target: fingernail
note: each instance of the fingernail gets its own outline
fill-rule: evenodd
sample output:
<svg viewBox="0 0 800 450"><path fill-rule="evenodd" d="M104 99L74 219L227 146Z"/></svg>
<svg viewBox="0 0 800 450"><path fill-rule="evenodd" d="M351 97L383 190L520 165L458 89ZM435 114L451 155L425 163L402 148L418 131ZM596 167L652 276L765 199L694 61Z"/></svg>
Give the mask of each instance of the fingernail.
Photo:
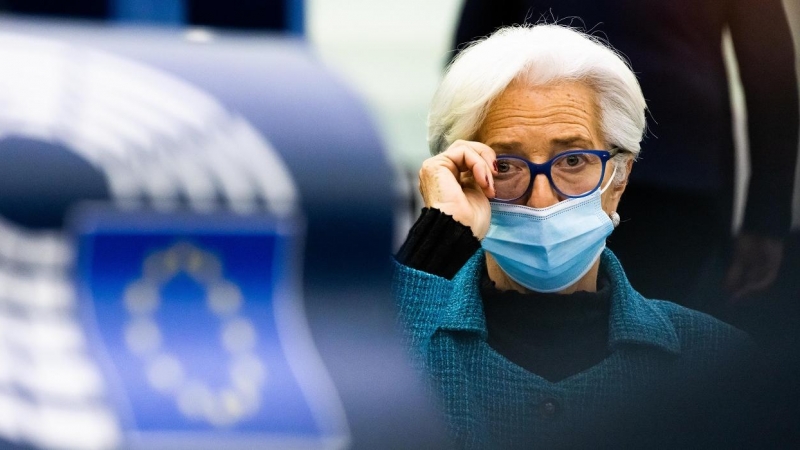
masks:
<svg viewBox="0 0 800 450"><path fill-rule="evenodd" d="M497 172L498 170L498 168L497 161L494 161L493 164L494 171Z"/></svg>

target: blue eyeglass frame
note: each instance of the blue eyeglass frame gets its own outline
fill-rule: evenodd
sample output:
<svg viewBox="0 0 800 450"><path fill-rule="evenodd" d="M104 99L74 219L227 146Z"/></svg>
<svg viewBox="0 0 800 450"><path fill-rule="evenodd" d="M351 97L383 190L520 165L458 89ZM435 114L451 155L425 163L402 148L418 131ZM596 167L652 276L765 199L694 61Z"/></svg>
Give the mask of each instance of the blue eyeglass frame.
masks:
<svg viewBox="0 0 800 450"><path fill-rule="evenodd" d="M545 163L540 164L534 163L524 158L514 155L508 155L502 154L497 156L497 159L514 159L522 161L526 163L531 174L529 184L523 193L518 197L511 199L490 199L490 201L501 203L510 203L518 200L529 194L536 176L543 173L547 178L552 188L561 195L568 198L581 198L592 194L599 188L603 180L607 163L613 156L610 151L604 150L573 150L558 154ZM574 154L585 154L589 153L597 156L601 159L602 165L601 175L596 186L585 193L578 195L569 195L560 191L553 181L551 174L552 165L554 160Z"/></svg>

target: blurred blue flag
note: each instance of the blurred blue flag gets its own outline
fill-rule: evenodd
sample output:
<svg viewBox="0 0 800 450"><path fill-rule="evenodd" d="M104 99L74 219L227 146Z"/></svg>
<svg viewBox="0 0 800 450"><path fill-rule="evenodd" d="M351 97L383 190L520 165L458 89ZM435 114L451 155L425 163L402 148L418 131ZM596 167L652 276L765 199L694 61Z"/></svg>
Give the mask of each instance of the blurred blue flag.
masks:
<svg viewBox="0 0 800 450"><path fill-rule="evenodd" d="M302 232L301 222L293 218L223 215L199 218L195 215L110 213L88 214L78 224L80 230L78 266L82 284L79 296L86 328L97 331L88 336L101 364L127 446L190 448L209 446L260 448L284 448L300 445L306 448L337 448L347 444L347 426L337 394L311 340L298 287L301 280L297 258Z"/></svg>

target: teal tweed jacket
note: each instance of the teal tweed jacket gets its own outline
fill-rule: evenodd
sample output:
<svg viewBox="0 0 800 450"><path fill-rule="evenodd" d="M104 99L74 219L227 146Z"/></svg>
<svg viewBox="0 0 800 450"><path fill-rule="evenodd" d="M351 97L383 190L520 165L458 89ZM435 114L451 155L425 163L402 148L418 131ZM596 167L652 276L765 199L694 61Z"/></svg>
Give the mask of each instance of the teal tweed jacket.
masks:
<svg viewBox="0 0 800 450"><path fill-rule="evenodd" d="M645 299L631 287L619 262L607 248L601 256L600 272L610 281L611 291L608 344L611 355L595 366L558 382L550 382L510 362L487 344L487 332L479 289L480 276L486 258L480 249L451 281L395 263L394 293L399 305L400 319L417 365L423 370L446 418L457 446L464 448L566 448L576 446L598 447L610 429L622 434L659 430L659 427L635 427L637 423L652 425L670 422L669 431L696 424L691 414L685 414L684 423L676 427L674 418L681 415L683 402L702 399L702 391L725 383L736 362L753 347L745 333L707 315L664 301Z"/></svg>

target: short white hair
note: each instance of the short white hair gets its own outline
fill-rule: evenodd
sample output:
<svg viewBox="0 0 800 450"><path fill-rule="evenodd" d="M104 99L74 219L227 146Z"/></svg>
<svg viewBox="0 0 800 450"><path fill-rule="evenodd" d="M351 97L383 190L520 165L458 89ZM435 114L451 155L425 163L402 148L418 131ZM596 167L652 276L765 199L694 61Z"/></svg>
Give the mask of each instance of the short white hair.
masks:
<svg viewBox="0 0 800 450"><path fill-rule="evenodd" d="M611 48L597 38L566 26L551 24L540 24L501 28L488 37L473 43L459 54L450 66L433 98L428 116L428 142L432 154L438 154L458 139L472 140L480 127L493 100L505 90L515 79L532 87L567 81L585 82L597 95L602 131L609 146L626 150L615 159L619 173L623 162L638 155L646 124L645 117L646 103L636 77L625 60Z"/></svg>

